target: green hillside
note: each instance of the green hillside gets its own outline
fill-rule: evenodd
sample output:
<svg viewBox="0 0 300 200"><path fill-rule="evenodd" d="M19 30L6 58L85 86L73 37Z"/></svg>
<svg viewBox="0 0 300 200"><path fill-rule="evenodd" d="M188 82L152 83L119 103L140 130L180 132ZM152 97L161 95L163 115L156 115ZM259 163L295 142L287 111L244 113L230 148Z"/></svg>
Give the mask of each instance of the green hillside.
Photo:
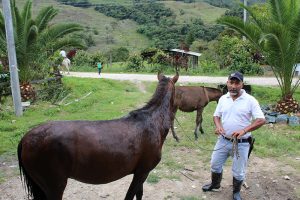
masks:
<svg viewBox="0 0 300 200"><path fill-rule="evenodd" d="M94 7L86 8L73 7L73 6L61 4L54 0L33 0L33 12L35 13L43 7L52 5L59 10L59 13L53 22L75 22L83 25L86 29L84 34L91 37L94 42L94 46L89 47L88 51L92 52L97 50L106 51L112 48L123 46L127 48L131 51L140 50L149 46L153 43L147 37L141 34L137 33L138 24L131 20L121 20L106 16L105 15L94 10ZM227 9L212 6L200 0L194 3L185 3L177 1L161 1L176 14L176 22L180 24L188 22L192 19L200 17L206 24L213 24L216 19L224 13ZM89 0L90 3L95 4L108 3L113 4L132 5L132 0ZM16 0L17 5L21 7L24 4L25 0ZM109 40L113 42L108 42Z"/></svg>
<svg viewBox="0 0 300 200"><path fill-rule="evenodd" d="M215 7L205 2L187 3L175 1L164 1L164 4L169 8L175 13L177 17L176 18L179 23L183 23L185 21L190 21L191 19L200 17L205 23L210 24L215 23L215 20L221 16L223 14L224 14L227 9L223 8Z"/></svg>

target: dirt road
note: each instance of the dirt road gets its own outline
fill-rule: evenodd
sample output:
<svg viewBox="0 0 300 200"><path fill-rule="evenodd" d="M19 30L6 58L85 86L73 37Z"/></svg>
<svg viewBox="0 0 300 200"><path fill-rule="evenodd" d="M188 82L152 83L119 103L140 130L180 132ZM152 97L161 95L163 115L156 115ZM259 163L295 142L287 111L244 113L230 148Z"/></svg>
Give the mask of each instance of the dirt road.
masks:
<svg viewBox="0 0 300 200"><path fill-rule="evenodd" d="M209 167L199 159L197 157L197 152L183 147L174 149L172 153L178 161L184 163L184 169L180 169L176 171L171 171L165 167L162 169L154 169L153 173L163 176L162 174L172 174L178 178L161 178L158 183L144 183L144 200L228 200L232 199L232 177L230 165L225 166L221 190L214 192L203 193L201 187L204 183L209 182L210 176ZM249 188L242 187L242 194L243 200L296 200L300 198L295 195L299 190L300 178L299 173L293 168L287 164L281 163L271 159L263 159L253 156L250 160L248 168L247 179L246 181ZM75 180L69 179L64 195L63 200L94 200L98 199L117 200L124 199L126 193L131 182L132 176L130 175L112 183L101 185L93 185L81 183ZM14 175L5 182L0 185L0 200L22 200L26 199L24 190L21 183L20 177ZM4 166L0 164L0 168L3 172L12 171L17 174L17 167L16 163L8 163ZM283 177L287 175L290 179Z"/></svg>
<svg viewBox="0 0 300 200"><path fill-rule="evenodd" d="M134 74L128 74L122 73L118 74L108 73L101 73L101 77L95 72L96 73L86 72L70 72L70 75L65 75L68 76L78 77L97 78L101 78L119 80L141 81L157 81L157 79L156 75ZM178 82L179 83L210 83L223 84L227 81L227 77L220 77L200 76L180 76ZM245 76L244 81L247 84L265 86L278 86L277 78L273 77L249 77ZM297 79L295 77L294 81L295 83Z"/></svg>

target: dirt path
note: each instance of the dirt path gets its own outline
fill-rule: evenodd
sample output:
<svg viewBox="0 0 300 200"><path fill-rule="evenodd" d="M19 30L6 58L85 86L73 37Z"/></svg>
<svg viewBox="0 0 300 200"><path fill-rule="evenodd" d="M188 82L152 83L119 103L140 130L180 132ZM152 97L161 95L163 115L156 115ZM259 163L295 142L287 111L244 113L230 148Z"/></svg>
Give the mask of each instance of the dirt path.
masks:
<svg viewBox="0 0 300 200"><path fill-rule="evenodd" d="M172 151L172 155L176 155L176 159L180 162L185 162L183 166L189 170L182 169L175 172L180 179L171 179L163 178L157 183L144 183L144 200L155 200L172 199L176 200L192 198L202 200L202 199L211 200L222 200L231 199L232 191L232 182L231 169L229 165L224 168L224 175L220 191L204 193L201 189L202 184L208 182L210 178L208 165L203 163L197 159L197 153L193 150L182 147L178 147ZM245 200L296 200L300 198L295 195L297 190L299 193L300 177L299 172L290 166L271 159L263 159L253 156L249 163L247 181L249 189L242 188L242 195ZM115 200L124 199L127 190L133 176L130 175L117 181L103 185L93 185L85 184L69 179L64 195L64 200L87 200L102 199ZM0 200L20 200L25 199L25 194L19 176L13 175L8 180L0 185ZM17 169L16 162L0 166L0 169L7 174L11 173L15 174ZM152 173L160 174L162 171L155 169ZM172 173L163 167L163 173ZM192 159L195 163L186 162L187 156L189 160ZM289 176L290 180L284 178L285 175Z"/></svg>
<svg viewBox="0 0 300 200"><path fill-rule="evenodd" d="M95 72L96 73L86 72L70 72L70 75L65 75L68 76L78 77L95 78L101 78L119 80L141 81L157 81L157 77L156 75L134 74L126 74L122 73L118 74L108 73L101 73L101 77ZM220 77L198 76L180 76L178 82L179 83L211 83L222 84L226 83L227 79L227 77ZM265 86L278 86L278 83L276 78L272 77L247 77L246 75L244 82L247 84ZM297 79L295 77L294 82L295 83Z"/></svg>

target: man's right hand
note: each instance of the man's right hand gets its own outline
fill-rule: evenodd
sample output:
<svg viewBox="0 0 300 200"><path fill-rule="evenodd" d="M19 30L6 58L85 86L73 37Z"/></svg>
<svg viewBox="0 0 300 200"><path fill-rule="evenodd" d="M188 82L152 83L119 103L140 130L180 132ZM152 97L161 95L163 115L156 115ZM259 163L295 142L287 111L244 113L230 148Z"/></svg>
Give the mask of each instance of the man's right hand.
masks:
<svg viewBox="0 0 300 200"><path fill-rule="evenodd" d="M224 135L225 131L224 131L223 127L216 127L215 132L215 134L220 135Z"/></svg>

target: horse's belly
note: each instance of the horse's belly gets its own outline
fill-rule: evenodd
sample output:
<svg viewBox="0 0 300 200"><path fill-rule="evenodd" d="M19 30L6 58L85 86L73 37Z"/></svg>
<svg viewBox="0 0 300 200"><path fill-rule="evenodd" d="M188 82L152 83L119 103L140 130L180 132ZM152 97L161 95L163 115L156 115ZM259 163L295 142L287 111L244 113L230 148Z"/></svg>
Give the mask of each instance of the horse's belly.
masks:
<svg viewBox="0 0 300 200"><path fill-rule="evenodd" d="M130 174L126 174L122 175L120 174L113 176L106 176L101 174L95 173L92 177L90 176L79 176L77 175L73 177L74 176L69 177L71 178L84 183L93 184L104 184L112 182L122 178Z"/></svg>
<svg viewBox="0 0 300 200"><path fill-rule="evenodd" d="M130 163L127 165L118 163L118 161L114 162L108 161L99 163L98 164L96 160L95 162L87 162L81 165L76 167L76 169L69 177L85 183L98 184L103 184L111 182L119 179L125 176L133 173L134 167L134 161L126 162L125 161L122 163Z"/></svg>

